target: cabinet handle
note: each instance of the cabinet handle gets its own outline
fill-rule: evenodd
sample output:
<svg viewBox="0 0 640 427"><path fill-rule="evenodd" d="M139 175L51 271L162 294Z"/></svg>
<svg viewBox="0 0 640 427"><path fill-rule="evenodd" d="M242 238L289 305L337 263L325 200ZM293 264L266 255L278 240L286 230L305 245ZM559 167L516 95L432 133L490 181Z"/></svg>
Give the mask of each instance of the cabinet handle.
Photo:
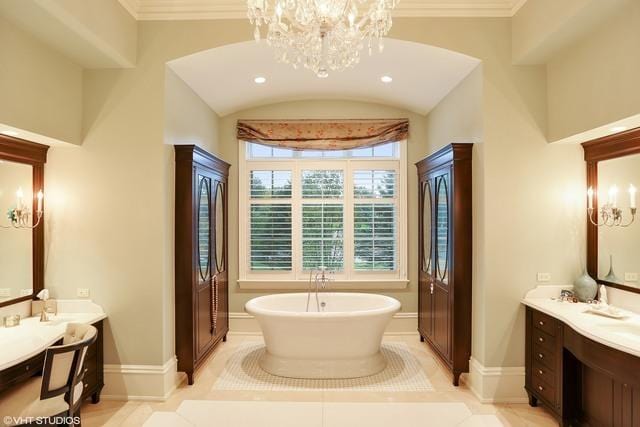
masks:
<svg viewBox="0 0 640 427"><path fill-rule="evenodd" d="M28 371L30 367L29 365L26 365L25 370Z"/></svg>
<svg viewBox="0 0 640 427"><path fill-rule="evenodd" d="M543 370L538 370L538 373L541 375L544 373Z"/></svg>
<svg viewBox="0 0 640 427"><path fill-rule="evenodd" d="M545 356L541 353L538 354L539 359L543 359L544 357Z"/></svg>
<svg viewBox="0 0 640 427"><path fill-rule="evenodd" d="M433 294L434 292L434 285L432 282L430 285L430 293Z"/></svg>
<svg viewBox="0 0 640 427"><path fill-rule="evenodd" d="M537 323L541 326L544 326L545 322L541 320Z"/></svg>
<svg viewBox="0 0 640 427"><path fill-rule="evenodd" d="M544 387L540 385L539 384L538 389L539 391L543 391L544 389Z"/></svg>
<svg viewBox="0 0 640 427"><path fill-rule="evenodd" d="M538 340L538 341L542 343L543 341L544 343L544 338L543 337L539 337Z"/></svg>

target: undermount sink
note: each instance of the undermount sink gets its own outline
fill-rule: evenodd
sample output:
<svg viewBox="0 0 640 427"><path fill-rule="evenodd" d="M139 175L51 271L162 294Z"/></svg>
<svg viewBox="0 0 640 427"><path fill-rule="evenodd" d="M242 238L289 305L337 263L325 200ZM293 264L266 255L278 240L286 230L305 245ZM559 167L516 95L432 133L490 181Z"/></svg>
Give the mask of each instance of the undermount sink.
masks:
<svg viewBox="0 0 640 427"><path fill-rule="evenodd" d="M636 324L624 323L615 324L613 323L611 324L602 324L598 325L599 328L611 333L633 340L640 341L640 325Z"/></svg>

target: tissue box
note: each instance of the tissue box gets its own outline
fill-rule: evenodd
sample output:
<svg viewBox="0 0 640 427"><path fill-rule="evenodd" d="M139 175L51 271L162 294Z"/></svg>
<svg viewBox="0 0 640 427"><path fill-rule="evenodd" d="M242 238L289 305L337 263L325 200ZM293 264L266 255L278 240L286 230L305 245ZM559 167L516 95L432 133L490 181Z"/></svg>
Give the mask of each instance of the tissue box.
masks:
<svg viewBox="0 0 640 427"><path fill-rule="evenodd" d="M57 314L57 301L52 299L44 301L40 300L36 300L32 301L31 308L31 315L34 316L38 315L46 308L47 312Z"/></svg>

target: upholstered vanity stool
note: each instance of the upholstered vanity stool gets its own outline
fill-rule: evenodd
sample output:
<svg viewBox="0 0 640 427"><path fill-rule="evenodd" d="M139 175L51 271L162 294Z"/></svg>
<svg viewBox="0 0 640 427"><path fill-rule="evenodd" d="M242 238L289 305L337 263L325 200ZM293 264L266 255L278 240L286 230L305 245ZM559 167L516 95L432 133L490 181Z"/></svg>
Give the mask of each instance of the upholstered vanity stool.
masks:
<svg viewBox="0 0 640 427"><path fill-rule="evenodd" d="M61 344L49 347L46 351L42 377L35 377L16 388L8 390L0 396L0 406L3 411L3 417L12 417L12 420L4 419L0 422L4 425L14 425L27 422L30 418L35 426L36 417L65 417L72 419L80 416L81 397L83 393L84 360L88 348L97 338L97 329L90 325L69 323Z"/></svg>

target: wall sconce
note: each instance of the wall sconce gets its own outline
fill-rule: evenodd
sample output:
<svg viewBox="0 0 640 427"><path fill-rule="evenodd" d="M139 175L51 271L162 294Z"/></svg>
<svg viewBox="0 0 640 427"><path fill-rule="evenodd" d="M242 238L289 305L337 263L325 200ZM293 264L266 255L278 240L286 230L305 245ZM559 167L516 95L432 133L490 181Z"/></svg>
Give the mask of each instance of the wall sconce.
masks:
<svg viewBox="0 0 640 427"><path fill-rule="evenodd" d="M598 210L598 218L594 222L593 215L594 211L593 202L594 190L590 186L587 192L588 200L588 214L590 222L594 225L599 227L602 226L615 227L613 226L627 227L631 225L635 219L637 209L636 204L636 197L637 189L631 184L628 191L630 200L630 208L631 218L627 224L623 223L623 213L622 209L618 208L618 194L619 190L616 186L612 186L609 190L608 195L608 201L601 206Z"/></svg>
<svg viewBox="0 0 640 427"><path fill-rule="evenodd" d="M40 224L43 214L43 194L42 190L38 191L37 196L37 208L35 222L30 226L30 219L32 216L31 209L24 202L24 195L22 190L20 187L16 193L17 200L16 207L11 209L6 213L10 221L11 225L8 226L0 225L1 228L35 229Z"/></svg>

